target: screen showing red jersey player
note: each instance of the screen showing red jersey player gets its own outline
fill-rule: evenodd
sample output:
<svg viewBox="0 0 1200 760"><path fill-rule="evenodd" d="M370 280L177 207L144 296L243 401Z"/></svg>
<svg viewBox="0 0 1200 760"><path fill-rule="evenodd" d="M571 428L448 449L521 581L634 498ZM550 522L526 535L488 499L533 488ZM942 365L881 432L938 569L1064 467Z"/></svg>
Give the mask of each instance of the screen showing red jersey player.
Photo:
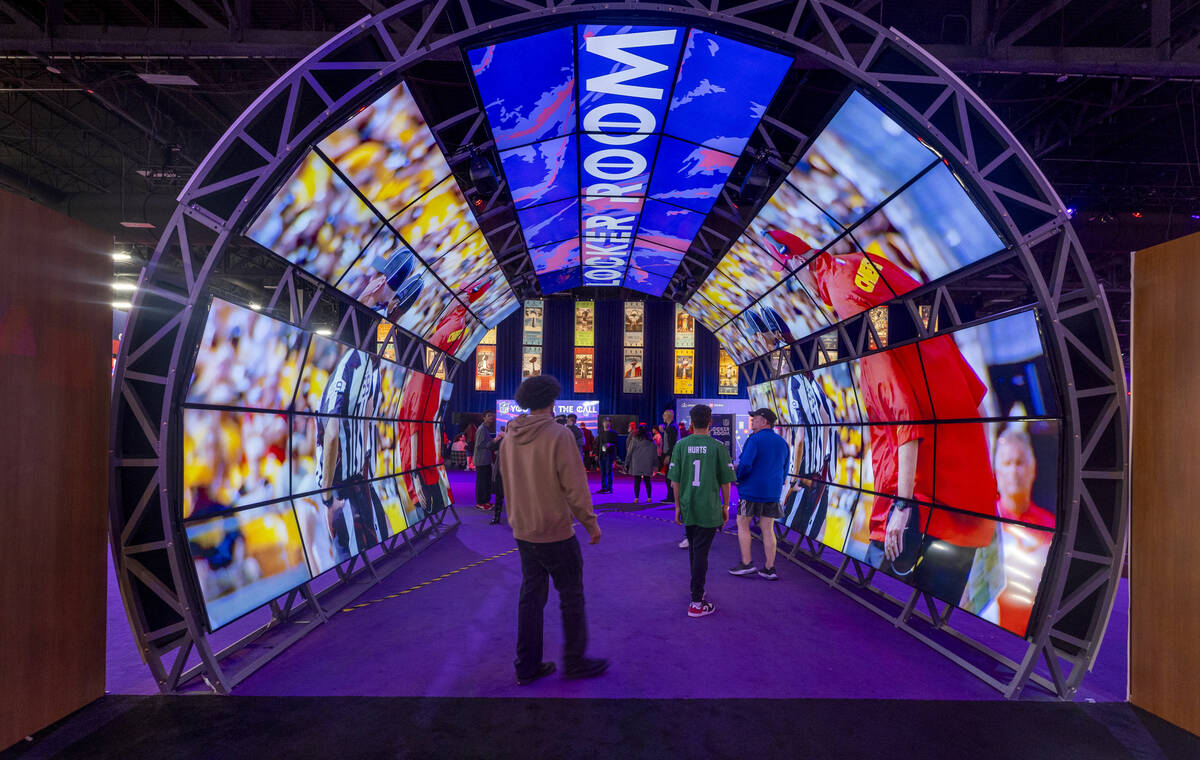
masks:
<svg viewBox="0 0 1200 760"><path fill-rule="evenodd" d="M441 401L441 380L419 372L410 372L402 394L397 432L397 468L401 471L420 470L413 475L413 479L419 486L418 496L422 507L428 515L445 507L439 483L437 465L440 460L436 429L431 421L436 419Z"/></svg>
<svg viewBox="0 0 1200 760"><path fill-rule="evenodd" d="M934 400L944 419L974 420L987 390L948 335L923 341L920 350L912 344L860 358L860 396L870 426L871 454L875 490L886 495L875 499L870 519L871 539L866 560L875 567L909 575L916 586L954 604L960 601L977 549L992 542L995 523L972 515L996 516L996 487L983 423L965 423L949 425L913 424L934 419ZM861 252L817 255L796 275L841 318L848 318L916 288L921 284L890 261ZM810 254L809 245L785 231L768 231L769 245L794 260ZM933 510L912 501L947 505L961 511ZM936 541L939 551L926 551Z"/></svg>

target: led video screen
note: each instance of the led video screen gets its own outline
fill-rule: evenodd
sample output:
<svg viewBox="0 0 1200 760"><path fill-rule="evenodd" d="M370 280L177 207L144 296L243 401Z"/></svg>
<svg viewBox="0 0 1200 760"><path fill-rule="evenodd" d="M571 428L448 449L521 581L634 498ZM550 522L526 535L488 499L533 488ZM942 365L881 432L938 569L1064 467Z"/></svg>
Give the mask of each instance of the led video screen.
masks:
<svg viewBox="0 0 1200 760"><path fill-rule="evenodd" d="M247 228L246 236L341 290L418 337L430 340L447 303L458 298L477 321L491 328L518 305L433 134L406 85L400 84L355 114L308 154L282 187ZM452 352L475 337L468 331ZM487 286L480 284L490 272Z"/></svg>
<svg viewBox="0 0 1200 760"><path fill-rule="evenodd" d="M1017 634L1024 636L1055 530L1061 438L1056 397L1048 370L1035 312L1023 311L959 330L749 387L750 406L772 408L780 416L777 430L790 445L790 471L781 496L785 525ZM913 506L905 508L901 496L912 500Z"/></svg>
<svg viewBox="0 0 1200 760"><path fill-rule="evenodd" d="M584 25L557 29L468 51L474 79L501 156L502 165L544 294L581 286L624 286L655 296L661 295L718 196L791 62L786 56L698 30L672 27Z"/></svg>
<svg viewBox="0 0 1200 760"><path fill-rule="evenodd" d="M315 335L251 310L213 300L182 413L181 510L211 628L221 626L400 531L406 530L450 503L448 483L443 482L439 418L450 395L450 384L323 336Z"/></svg>
<svg viewBox="0 0 1200 760"><path fill-rule="evenodd" d="M1005 245L949 165L859 92L852 92L697 291L696 312L714 330L732 322L754 352L735 354L742 363L819 331L822 327L854 316L1002 250Z"/></svg>

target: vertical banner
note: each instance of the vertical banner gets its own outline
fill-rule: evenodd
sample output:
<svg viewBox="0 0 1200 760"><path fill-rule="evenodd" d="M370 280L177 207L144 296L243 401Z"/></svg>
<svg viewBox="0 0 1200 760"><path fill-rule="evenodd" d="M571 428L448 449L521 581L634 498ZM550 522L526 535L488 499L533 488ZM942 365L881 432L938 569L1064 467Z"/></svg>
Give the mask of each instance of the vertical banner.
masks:
<svg viewBox="0 0 1200 760"><path fill-rule="evenodd" d="M677 349L675 353L674 372L674 394L679 395L692 395L694 391L695 353L693 349Z"/></svg>
<svg viewBox="0 0 1200 760"><path fill-rule="evenodd" d="M591 301L576 301L575 306L575 346L580 347L594 347L595 302Z"/></svg>
<svg viewBox="0 0 1200 760"><path fill-rule="evenodd" d="M643 348L637 347L625 347L623 354L623 374L622 393L640 394L643 392Z"/></svg>
<svg viewBox="0 0 1200 760"><path fill-rule="evenodd" d="M381 320L377 326L377 352L385 359L391 361L397 361L395 349L393 345L387 343L387 339L392 327L392 323L386 320ZM118 343L114 340L114 353L117 349Z"/></svg>
<svg viewBox="0 0 1200 760"><path fill-rule="evenodd" d="M575 350L574 375L574 393L594 393L594 348L578 347Z"/></svg>
<svg viewBox="0 0 1200 760"><path fill-rule="evenodd" d="M495 371L497 350L495 345L480 345L476 351L475 391L495 392Z"/></svg>
<svg viewBox="0 0 1200 760"><path fill-rule="evenodd" d="M644 314L645 306L644 302L626 302L624 306L624 337L623 346L628 347L644 347Z"/></svg>
<svg viewBox="0 0 1200 760"><path fill-rule="evenodd" d="M525 346L522 359L522 379L542 374L541 353L540 348L535 346Z"/></svg>
<svg viewBox="0 0 1200 760"><path fill-rule="evenodd" d="M526 346L541 346L543 331L543 302L539 300L530 300L525 302L524 312L522 344Z"/></svg>
<svg viewBox="0 0 1200 760"><path fill-rule="evenodd" d="M694 318L684 310L683 304L676 304L675 309L675 348L695 348L695 325Z"/></svg>
<svg viewBox="0 0 1200 760"><path fill-rule="evenodd" d="M738 395L738 366L724 349L719 349L718 383L718 395Z"/></svg>
<svg viewBox="0 0 1200 760"><path fill-rule="evenodd" d="M709 434L727 447L731 455L732 461L737 461L734 443L734 435L735 415L726 413L717 414L713 413Z"/></svg>

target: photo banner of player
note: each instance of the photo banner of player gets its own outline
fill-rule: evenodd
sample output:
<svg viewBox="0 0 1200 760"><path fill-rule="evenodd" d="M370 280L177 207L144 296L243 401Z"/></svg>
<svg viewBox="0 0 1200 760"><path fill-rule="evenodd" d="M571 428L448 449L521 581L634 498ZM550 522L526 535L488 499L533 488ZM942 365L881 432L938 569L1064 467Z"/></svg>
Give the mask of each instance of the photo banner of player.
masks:
<svg viewBox="0 0 1200 760"><path fill-rule="evenodd" d="M738 395L738 366L724 349L719 349L718 381L718 395Z"/></svg>
<svg viewBox="0 0 1200 760"><path fill-rule="evenodd" d="M576 301L575 306L575 346L580 347L594 347L595 303L591 301Z"/></svg>
<svg viewBox="0 0 1200 760"><path fill-rule="evenodd" d="M539 300L530 300L525 302L524 310L522 343L526 346L541 346L543 341L543 302Z"/></svg>
<svg viewBox="0 0 1200 760"><path fill-rule="evenodd" d="M685 311L684 306L680 304L676 304L675 309L675 348L695 348L695 321L692 315Z"/></svg>
<svg viewBox="0 0 1200 760"><path fill-rule="evenodd" d="M674 394L679 395L689 395L694 393L695 355L694 349L677 349L675 353L674 370Z"/></svg>
<svg viewBox="0 0 1200 760"><path fill-rule="evenodd" d="M528 378L533 376L540 375L542 371L541 354L540 348L535 346L525 346L522 358L522 379Z"/></svg>
<svg viewBox="0 0 1200 760"><path fill-rule="evenodd" d="M495 374L497 350L495 345L480 345L476 350L475 391L495 392Z"/></svg>
<svg viewBox="0 0 1200 760"><path fill-rule="evenodd" d="M644 347L644 316L645 306L644 302L626 302L624 306L624 334L623 347Z"/></svg>
<svg viewBox="0 0 1200 760"><path fill-rule="evenodd" d="M641 394L643 390L643 355L644 349L639 347L625 347L623 354L623 370L622 393Z"/></svg>
<svg viewBox="0 0 1200 760"><path fill-rule="evenodd" d="M574 373L574 393L594 393L594 348L577 348L575 350Z"/></svg>

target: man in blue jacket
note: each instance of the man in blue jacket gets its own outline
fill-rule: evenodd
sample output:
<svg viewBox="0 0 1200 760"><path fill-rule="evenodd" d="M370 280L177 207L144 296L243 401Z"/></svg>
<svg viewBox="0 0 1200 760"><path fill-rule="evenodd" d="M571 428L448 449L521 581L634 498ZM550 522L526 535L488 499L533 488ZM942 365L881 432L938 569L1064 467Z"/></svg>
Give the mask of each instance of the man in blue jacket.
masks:
<svg viewBox="0 0 1200 760"><path fill-rule="evenodd" d="M750 424L752 431L740 455L736 472L739 500L737 523L741 563L728 571L733 575L742 576L758 575L766 580L779 580L775 569L776 539L774 521L783 517L779 502L788 468L789 446L773 429L777 415L769 408L760 408L750 414ZM760 571L751 564L751 544L750 523L752 517L758 517L765 551L765 565Z"/></svg>

